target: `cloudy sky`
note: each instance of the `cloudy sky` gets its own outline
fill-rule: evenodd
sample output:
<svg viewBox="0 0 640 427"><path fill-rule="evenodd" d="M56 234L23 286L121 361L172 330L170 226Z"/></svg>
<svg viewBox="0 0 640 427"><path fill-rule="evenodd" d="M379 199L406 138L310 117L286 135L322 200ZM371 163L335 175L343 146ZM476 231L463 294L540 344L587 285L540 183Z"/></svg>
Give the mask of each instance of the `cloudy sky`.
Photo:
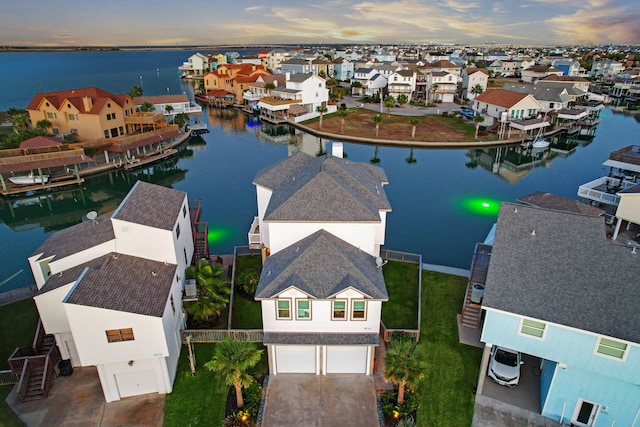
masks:
<svg viewBox="0 0 640 427"><path fill-rule="evenodd" d="M544 44L640 44L640 0L523 0L519 1L457 0L397 0L393 1L365 0L332 0L324 1L284 0L236 1L204 0L112 0L97 2L93 0L23 0L10 2L6 0L0 7L0 43L5 46L54 45L116 46L137 45L181 45L305 43L379 43L426 42L476 44L488 42L537 45Z"/></svg>

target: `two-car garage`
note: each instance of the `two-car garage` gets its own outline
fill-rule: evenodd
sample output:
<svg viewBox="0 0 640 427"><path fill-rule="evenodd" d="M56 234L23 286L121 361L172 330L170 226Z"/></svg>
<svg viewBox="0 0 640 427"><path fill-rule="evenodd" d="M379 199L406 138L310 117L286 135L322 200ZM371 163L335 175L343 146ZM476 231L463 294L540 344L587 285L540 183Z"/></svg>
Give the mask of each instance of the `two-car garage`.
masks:
<svg viewBox="0 0 640 427"><path fill-rule="evenodd" d="M320 374L349 373L370 374L375 347L370 345L355 346L351 345L335 345L331 346L315 345L275 345L270 347L270 360L275 362L271 368L273 374L290 373L309 373Z"/></svg>

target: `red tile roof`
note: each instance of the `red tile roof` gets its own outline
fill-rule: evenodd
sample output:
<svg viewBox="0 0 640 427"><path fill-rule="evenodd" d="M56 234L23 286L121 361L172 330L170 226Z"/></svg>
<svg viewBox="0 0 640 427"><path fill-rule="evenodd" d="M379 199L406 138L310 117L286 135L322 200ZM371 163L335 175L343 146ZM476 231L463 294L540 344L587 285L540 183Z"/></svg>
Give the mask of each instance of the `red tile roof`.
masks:
<svg viewBox="0 0 640 427"><path fill-rule="evenodd" d="M60 141L54 137L38 136L37 137L31 138L21 142L19 146L20 149L24 150L38 148L58 146L62 145Z"/></svg>
<svg viewBox="0 0 640 427"><path fill-rule="evenodd" d="M475 98L475 100L481 102L506 108L511 108L523 99L530 95L527 94L509 91L501 89L488 89L480 95Z"/></svg>
<svg viewBox="0 0 640 427"><path fill-rule="evenodd" d="M77 110L83 113L97 114L109 100L114 102L124 108L126 101L129 97L127 94L113 94L96 87L86 87L88 88L73 89L53 92L41 93L36 94L27 107L27 110L37 110L42 101L46 101L60 111L65 101L75 106ZM92 101L92 106L90 111L85 111L83 99L89 97Z"/></svg>

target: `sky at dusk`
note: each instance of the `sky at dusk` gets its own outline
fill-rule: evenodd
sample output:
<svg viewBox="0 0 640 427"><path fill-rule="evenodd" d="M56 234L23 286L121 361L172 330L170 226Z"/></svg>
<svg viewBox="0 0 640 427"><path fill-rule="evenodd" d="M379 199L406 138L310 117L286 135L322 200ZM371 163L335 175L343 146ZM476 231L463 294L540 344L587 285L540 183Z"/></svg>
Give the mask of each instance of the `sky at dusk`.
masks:
<svg viewBox="0 0 640 427"><path fill-rule="evenodd" d="M0 44L7 46L90 46L165 45L174 46L228 44L383 43L445 43L482 44L489 42L528 45L589 44L640 44L640 0L523 0L519 1L455 0L426 1L414 0L377 1L343 0L309 2L297 0L225 1L185 0L179 1L153 0L113 0L97 2L93 0L61 0L55 1L22 0L10 2L5 0L0 8Z"/></svg>

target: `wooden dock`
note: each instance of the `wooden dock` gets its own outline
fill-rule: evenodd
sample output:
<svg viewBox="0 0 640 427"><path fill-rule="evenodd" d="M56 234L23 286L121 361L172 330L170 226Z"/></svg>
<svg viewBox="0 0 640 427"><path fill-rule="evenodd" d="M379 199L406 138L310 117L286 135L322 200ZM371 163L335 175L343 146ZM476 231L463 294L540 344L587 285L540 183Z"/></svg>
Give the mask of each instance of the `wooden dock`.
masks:
<svg viewBox="0 0 640 427"><path fill-rule="evenodd" d="M11 184L7 184L6 190L0 187L0 195L6 196L26 193L32 191L38 191L46 189L57 188L65 186L74 185L79 185L86 181L82 178L78 179L74 179L54 180L53 179L48 182L44 184L23 185Z"/></svg>

